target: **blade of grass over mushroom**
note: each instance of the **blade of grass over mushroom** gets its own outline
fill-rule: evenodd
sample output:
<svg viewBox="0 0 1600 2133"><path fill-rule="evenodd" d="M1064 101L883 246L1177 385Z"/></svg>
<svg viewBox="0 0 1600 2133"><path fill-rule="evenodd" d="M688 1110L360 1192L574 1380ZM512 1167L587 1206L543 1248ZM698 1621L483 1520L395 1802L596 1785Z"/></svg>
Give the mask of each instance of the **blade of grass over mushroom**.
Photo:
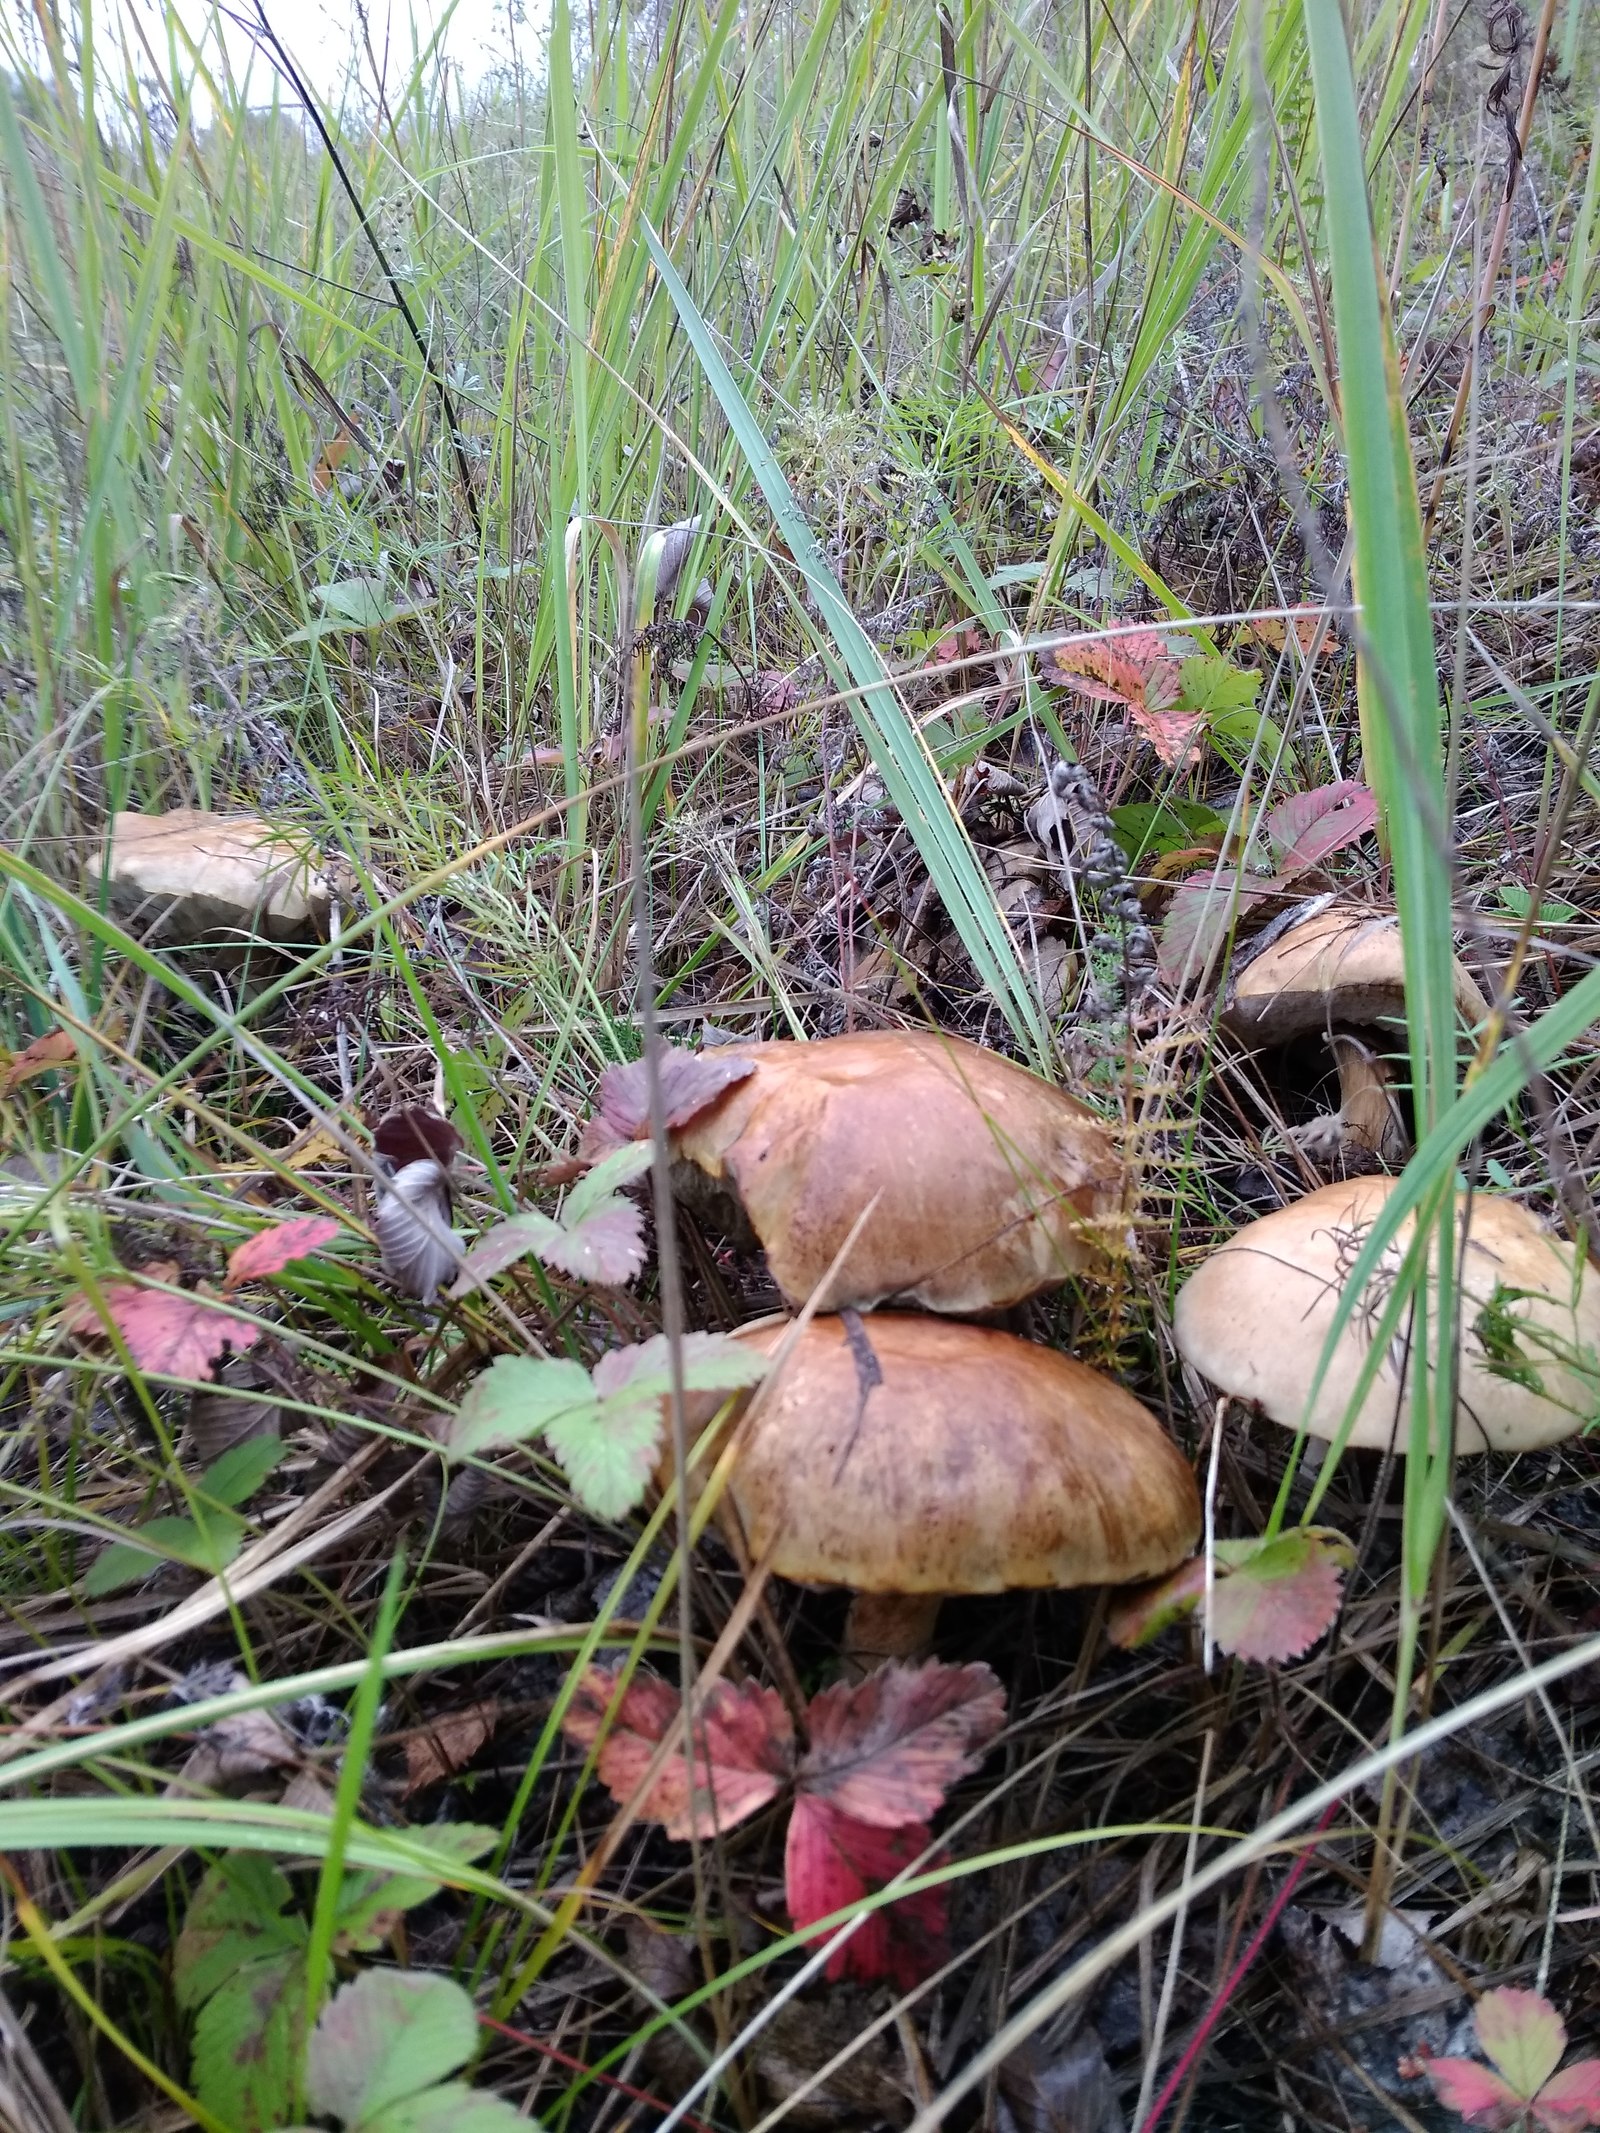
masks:
<svg viewBox="0 0 1600 2133"><path fill-rule="evenodd" d="M724 414L829 629L849 688L848 703L875 763L943 899L960 940L1032 1062L1041 1072L1049 1067L1052 1045L1016 946L918 726L908 718L881 659L846 600L756 418L737 385L706 322L650 222L641 217L640 232Z"/></svg>

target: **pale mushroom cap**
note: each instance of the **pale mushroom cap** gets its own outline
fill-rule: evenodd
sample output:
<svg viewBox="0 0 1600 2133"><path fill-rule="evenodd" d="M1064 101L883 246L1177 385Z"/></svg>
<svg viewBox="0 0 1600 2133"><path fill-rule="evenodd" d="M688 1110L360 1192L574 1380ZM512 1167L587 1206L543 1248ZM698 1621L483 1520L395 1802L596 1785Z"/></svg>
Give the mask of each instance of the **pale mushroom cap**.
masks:
<svg viewBox="0 0 1600 2133"><path fill-rule="evenodd" d="M1243 1042L1274 1046L1335 1023L1362 1024L1405 1017L1405 986L1402 942L1394 914L1337 907L1321 911L1284 934L1239 972L1223 1012L1223 1023ZM1488 1015L1488 1003L1458 958L1452 962L1457 1013L1470 1027Z"/></svg>
<svg viewBox="0 0 1600 2133"><path fill-rule="evenodd" d="M729 1048L729 1056L753 1058L757 1069L675 1134L674 1152L735 1193L785 1298L796 1307L810 1300L860 1214L880 1196L844 1267L821 1301L830 1308L868 1308L890 1298L957 1315L1003 1308L1078 1273L1102 1270L1126 1229L1124 1166L1111 1137L1085 1105L1001 1057L965 1042L928 1033L872 1032L818 1041Z"/></svg>
<svg viewBox="0 0 1600 2133"><path fill-rule="evenodd" d="M1312 1411L1305 1404L1345 1279L1378 1211L1398 1180L1373 1176L1323 1188L1241 1229L1201 1265L1178 1296L1175 1318L1178 1345L1187 1362L1221 1390L1260 1405L1273 1420L1329 1440L1337 1435L1368 1353L1370 1339L1416 1225L1408 1214L1339 1340ZM1467 1241L1457 1260L1463 1298L1456 1450L1515 1452L1567 1438L1600 1414L1600 1278L1514 1201L1478 1193L1472 1197ZM1355 1446L1408 1448L1411 1384L1403 1318L1347 1441ZM1457 1195L1458 1233L1467 1198ZM1491 1349L1503 1360L1491 1369Z"/></svg>
<svg viewBox="0 0 1600 2133"><path fill-rule="evenodd" d="M820 1316L807 1326L747 1425L729 1485L751 1552L788 1578L878 1593L973 1593L1119 1583L1163 1573L1188 1556L1200 1532L1200 1503L1191 1470L1153 1416L1116 1383L1074 1360L999 1331L925 1316L892 1313L850 1322ZM765 1321L738 1336L771 1352L791 1329L787 1321Z"/></svg>
<svg viewBox="0 0 1600 2133"><path fill-rule="evenodd" d="M200 810L178 809L152 815L124 812L113 816L108 868L112 897L119 910L136 913L152 938L189 941L214 932L251 932L273 940L289 938L326 927L330 898L319 855L291 832L253 817L226 817Z"/></svg>

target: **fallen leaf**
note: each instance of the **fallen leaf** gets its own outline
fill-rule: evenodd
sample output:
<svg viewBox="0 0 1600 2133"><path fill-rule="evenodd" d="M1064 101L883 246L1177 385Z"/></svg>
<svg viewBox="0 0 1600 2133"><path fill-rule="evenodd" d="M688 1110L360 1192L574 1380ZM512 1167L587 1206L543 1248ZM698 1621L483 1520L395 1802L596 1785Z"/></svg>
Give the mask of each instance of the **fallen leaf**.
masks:
<svg viewBox="0 0 1600 2133"><path fill-rule="evenodd" d="M327 1216L303 1216L262 1229L235 1249L228 1262L224 1284L225 1290L277 1273L296 1260L309 1256L339 1236L340 1224Z"/></svg>
<svg viewBox="0 0 1600 2133"><path fill-rule="evenodd" d="M698 1052L662 1046L658 1059L664 1122L669 1131L686 1124L716 1101L727 1089L755 1072L755 1062L747 1057L732 1057L722 1048ZM597 1116L620 1143L649 1136L649 1089L646 1063L643 1059L607 1068L599 1078Z"/></svg>
<svg viewBox="0 0 1600 2133"><path fill-rule="evenodd" d="M1253 617L1245 626L1258 642L1272 649L1281 650L1287 642L1291 632L1302 653L1310 655L1323 621L1322 612L1316 609L1296 609L1286 617L1268 616ZM1326 658L1336 657L1342 648L1330 618L1319 656Z"/></svg>
<svg viewBox="0 0 1600 2133"><path fill-rule="evenodd" d="M1135 632L1113 638L1076 638L1044 655L1045 677L1089 698L1147 712L1159 711L1175 703L1179 694L1179 668L1158 635L1151 632Z"/></svg>
<svg viewBox="0 0 1600 2133"><path fill-rule="evenodd" d="M669 1838L708 1837L732 1828L775 1797L794 1770L794 1736L788 1713L778 1694L753 1682L716 1682L693 1717L693 1765L681 1746L669 1756L636 1809L643 1818L662 1823ZM611 1727L598 1751L597 1774L620 1805L631 1799L666 1732L680 1714L681 1692L660 1677L639 1673L619 1692L617 1675L591 1665L585 1672L561 1725L570 1740L587 1751L593 1749L609 1717Z"/></svg>
<svg viewBox="0 0 1600 2133"><path fill-rule="evenodd" d="M377 1152L398 1168L413 1163L431 1160L447 1169L464 1144L462 1137L455 1127L437 1113L424 1106L408 1106L389 1113L373 1130L373 1143Z"/></svg>
<svg viewBox="0 0 1600 2133"><path fill-rule="evenodd" d="M500 1715L499 1704L491 1698L435 1718L405 1740L406 1779L399 1793L402 1798L444 1779L465 1766L492 1737Z"/></svg>
<svg viewBox="0 0 1600 2133"><path fill-rule="evenodd" d="M1285 880L1306 870L1377 827L1376 798L1362 782L1345 780L1291 796L1274 808L1266 820L1267 831L1278 851L1278 872Z"/></svg>
<svg viewBox="0 0 1600 2133"><path fill-rule="evenodd" d="M77 1057L76 1041L70 1032L58 1028L35 1039L22 1050L11 1057L0 1076L0 1095L9 1095L25 1083L39 1075L70 1062Z"/></svg>
<svg viewBox="0 0 1600 2133"><path fill-rule="evenodd" d="M989 1667L981 1662L958 1667L931 1661L917 1667L888 1664L858 1683L838 1683L814 1695L807 1713L811 1745L800 1766L799 1783L803 1793L829 1800L840 1814L884 1829L928 1821L943 1803L951 1786L978 1767L985 1750L1005 1721L1005 1692Z"/></svg>
<svg viewBox="0 0 1600 2133"><path fill-rule="evenodd" d="M226 1347L241 1353L253 1345L263 1330L260 1324L222 1311L211 1301L192 1294L174 1295L113 1282L103 1285L100 1294L136 1368L141 1372L203 1381L211 1376L214 1364ZM62 1311L62 1327L82 1337L105 1337L105 1326L91 1298L79 1291Z"/></svg>
<svg viewBox="0 0 1600 2133"><path fill-rule="evenodd" d="M800 1932L880 1888L927 1849L931 1835L925 1825L913 1823L886 1830L842 1815L830 1800L803 1793L795 1801L786 1841L786 1897L793 1924ZM874 1911L828 1959L825 1976L831 1981L887 1982L897 1990L911 1990L947 1960L948 1894L942 1885L904 1898Z"/></svg>

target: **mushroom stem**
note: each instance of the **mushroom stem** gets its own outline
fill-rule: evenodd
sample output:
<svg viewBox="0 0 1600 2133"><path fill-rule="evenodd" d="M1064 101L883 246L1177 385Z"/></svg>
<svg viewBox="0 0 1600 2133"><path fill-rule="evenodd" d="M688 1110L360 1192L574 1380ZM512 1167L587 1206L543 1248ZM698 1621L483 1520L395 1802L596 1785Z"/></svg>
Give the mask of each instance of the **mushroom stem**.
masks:
<svg viewBox="0 0 1600 2133"><path fill-rule="evenodd" d="M846 1667L864 1675L888 1660L921 1658L931 1646L942 1597L937 1594L913 1595L857 1593L852 1597L846 1623L842 1654Z"/></svg>
<svg viewBox="0 0 1600 2133"><path fill-rule="evenodd" d="M1336 1030L1330 1034L1339 1076L1341 1136L1345 1145L1376 1155L1386 1162L1403 1162L1409 1153L1409 1140L1392 1093L1388 1066L1361 1037L1348 1030Z"/></svg>

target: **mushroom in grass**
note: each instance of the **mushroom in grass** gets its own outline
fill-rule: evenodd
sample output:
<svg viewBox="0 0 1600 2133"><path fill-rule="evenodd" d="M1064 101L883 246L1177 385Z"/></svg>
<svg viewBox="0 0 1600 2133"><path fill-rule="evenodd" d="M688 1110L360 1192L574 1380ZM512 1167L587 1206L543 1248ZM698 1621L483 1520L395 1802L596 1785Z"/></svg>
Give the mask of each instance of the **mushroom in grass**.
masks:
<svg viewBox="0 0 1600 2133"><path fill-rule="evenodd" d="M1396 1179L1367 1177L1330 1185L1241 1229L1207 1259L1179 1292L1174 1320L1178 1345L1187 1362L1222 1391L1259 1405L1274 1421L1331 1440L1337 1436L1414 1230L1415 1215L1406 1216L1343 1328L1313 1407L1306 1412L1315 1372L1348 1275ZM1600 1275L1513 1200L1483 1194L1456 1196L1457 1266L1462 1296L1456 1451L1517 1451L1566 1439L1600 1416ZM1412 1414L1408 1316L1404 1311L1347 1441L1354 1446L1407 1451ZM1430 1274L1429 1311L1437 1308Z"/></svg>
<svg viewBox="0 0 1600 2133"><path fill-rule="evenodd" d="M1281 1048L1304 1036L1323 1035L1334 1052L1340 1091L1339 1113L1298 1132L1305 1153L1322 1162L1342 1155L1351 1170L1404 1161L1410 1141L1383 1053L1393 1041L1383 1029L1405 1021L1403 944L1393 914L1337 906L1316 911L1273 939L1237 972L1223 1006L1221 1022L1239 1041L1258 1049ZM1470 1027L1488 1015L1488 1003L1458 958L1452 966L1458 1016Z"/></svg>
<svg viewBox="0 0 1600 2133"><path fill-rule="evenodd" d="M1196 1543L1202 1514L1192 1471L1154 1417L1114 1381L1059 1353L993 1329L915 1314L881 1314L865 1320L850 1313L811 1320L743 1423L727 1487L751 1556L792 1580L854 1590L845 1654L859 1665L912 1654L928 1642L942 1595L1119 1584L1156 1575L1182 1562ZM765 1320L735 1336L773 1354L792 1328L788 1320Z"/></svg>
<svg viewBox="0 0 1600 2133"><path fill-rule="evenodd" d="M753 1233L788 1304L865 1309L889 1300L958 1315L1003 1309L1075 1274L1105 1271L1125 1238L1125 1168L1114 1140L1085 1104L988 1050L931 1032L870 1032L808 1043L783 1042L720 1048L712 1056L722 1080L701 1108L672 1120L676 1176L683 1197L735 1234ZM615 1078L636 1073L613 1068L601 1083L602 1118L618 1109L617 1131L628 1131L627 1085L619 1102ZM853 1226L876 1199L866 1225L824 1294L816 1295Z"/></svg>

